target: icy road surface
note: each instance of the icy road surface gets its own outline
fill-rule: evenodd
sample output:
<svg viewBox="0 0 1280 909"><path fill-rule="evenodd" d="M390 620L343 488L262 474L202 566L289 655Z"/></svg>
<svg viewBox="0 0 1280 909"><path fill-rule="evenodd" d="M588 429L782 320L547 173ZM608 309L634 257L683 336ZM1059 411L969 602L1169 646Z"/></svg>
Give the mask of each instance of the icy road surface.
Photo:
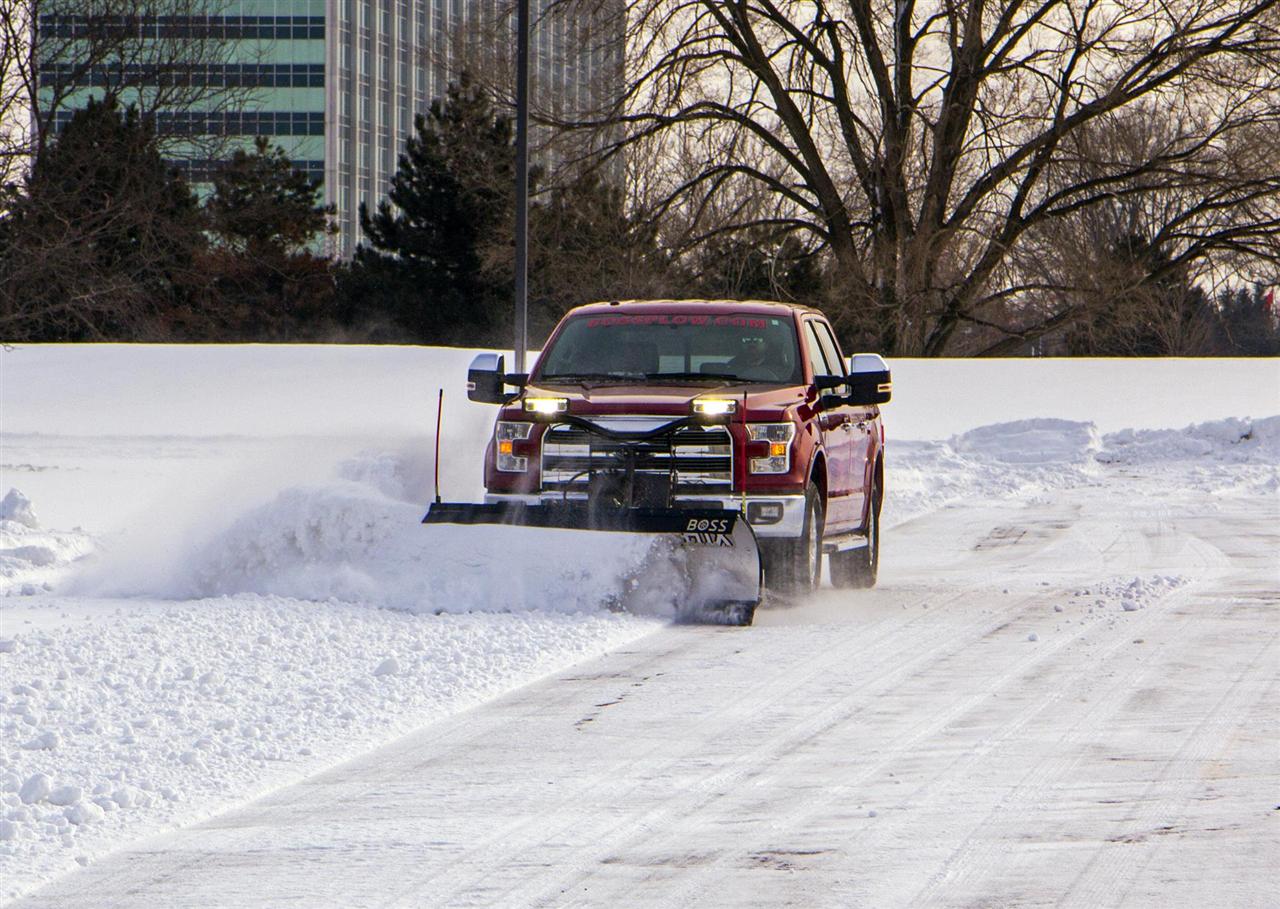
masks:
<svg viewBox="0 0 1280 909"><path fill-rule="evenodd" d="M1274 869L1280 865L1280 647L1280 522L1274 490L1225 496L1159 469L1112 464L1089 483L1037 496L970 502L916 518L886 533L881 586L867 593L823 592L804 604L762 610L751 629L667 626L619 650L453 717L317 776L196 826L133 845L63 877L15 905L52 907L585 906L1275 906Z"/></svg>

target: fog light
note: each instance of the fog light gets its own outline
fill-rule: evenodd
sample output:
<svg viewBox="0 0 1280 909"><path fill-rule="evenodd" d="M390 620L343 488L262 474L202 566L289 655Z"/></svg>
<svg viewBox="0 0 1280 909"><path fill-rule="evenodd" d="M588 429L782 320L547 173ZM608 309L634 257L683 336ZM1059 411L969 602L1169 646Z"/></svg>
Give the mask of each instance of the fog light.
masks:
<svg viewBox="0 0 1280 909"><path fill-rule="evenodd" d="M747 516L748 522L754 525L762 525L775 524L782 520L784 511L782 503L776 502L749 502L747 508Z"/></svg>
<svg viewBox="0 0 1280 909"><path fill-rule="evenodd" d="M750 459L750 469L753 474L778 474L787 473L789 469L789 459L786 455L781 457L755 458Z"/></svg>
<svg viewBox="0 0 1280 909"><path fill-rule="evenodd" d="M691 410L694 416L710 419L723 418L728 416L736 411L737 403L734 399L710 398L699 398L691 401Z"/></svg>
<svg viewBox="0 0 1280 909"><path fill-rule="evenodd" d="M524 402L524 411L541 416L547 416L565 412L568 408L568 399L561 397L525 397Z"/></svg>

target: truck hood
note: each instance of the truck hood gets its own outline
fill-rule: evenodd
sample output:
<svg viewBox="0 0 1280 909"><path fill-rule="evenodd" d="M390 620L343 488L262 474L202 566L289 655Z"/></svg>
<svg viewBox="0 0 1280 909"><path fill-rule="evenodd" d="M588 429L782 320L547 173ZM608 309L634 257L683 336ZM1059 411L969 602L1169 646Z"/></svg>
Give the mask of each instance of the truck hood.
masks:
<svg viewBox="0 0 1280 909"><path fill-rule="evenodd" d="M633 414L638 415L681 416L689 413L690 402L697 397L728 398L741 402L746 395L746 410L749 418L765 418L778 415L805 402L805 390L792 385L763 385L758 383L719 385L708 383L673 383L646 385L613 384L584 386L579 384L543 383L528 386L524 394L560 396L568 398L570 412L580 416Z"/></svg>

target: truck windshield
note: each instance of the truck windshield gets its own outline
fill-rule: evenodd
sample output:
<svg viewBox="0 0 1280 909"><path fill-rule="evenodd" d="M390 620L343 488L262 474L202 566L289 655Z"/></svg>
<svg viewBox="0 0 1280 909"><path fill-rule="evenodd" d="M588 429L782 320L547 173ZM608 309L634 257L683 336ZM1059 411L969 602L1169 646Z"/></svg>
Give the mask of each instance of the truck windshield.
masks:
<svg viewBox="0 0 1280 909"><path fill-rule="evenodd" d="M648 381L731 381L800 384L802 375L794 324L792 318L730 313L711 315L647 314L587 315L572 318L542 356L536 377L538 381L626 380L641 379Z"/></svg>

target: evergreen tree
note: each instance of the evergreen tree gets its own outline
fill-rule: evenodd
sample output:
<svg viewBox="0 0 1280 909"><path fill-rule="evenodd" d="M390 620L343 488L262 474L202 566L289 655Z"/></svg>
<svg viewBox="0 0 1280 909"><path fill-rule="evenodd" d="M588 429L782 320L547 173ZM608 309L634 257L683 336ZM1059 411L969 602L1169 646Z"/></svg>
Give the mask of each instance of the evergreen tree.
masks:
<svg viewBox="0 0 1280 909"><path fill-rule="evenodd" d="M350 267L339 283L347 321L355 325L386 324L388 337L428 343L479 342L504 338L510 305L512 282L510 265L515 164L512 123L494 110L486 91L464 74L458 84L450 84L446 97L433 102L426 116L419 115L392 180L389 196L372 212L361 204L361 223L367 242L358 247Z"/></svg>
<svg viewBox="0 0 1280 909"><path fill-rule="evenodd" d="M1218 317L1215 335L1215 353L1231 356L1280 356L1280 303L1274 290L1256 285L1225 290L1217 298Z"/></svg>
<svg viewBox="0 0 1280 909"><path fill-rule="evenodd" d="M674 273L666 254L659 249L654 224L627 215L621 190L601 181L596 174L589 172L568 183L552 187L530 211L530 333L533 338L545 337L569 308L594 300L662 297L673 295L670 283Z"/></svg>
<svg viewBox="0 0 1280 909"><path fill-rule="evenodd" d="M211 231L226 247L253 255L279 256L300 250L330 230L328 218L334 210L320 203L319 182L295 168L282 147L271 148L266 137L257 137L252 154L240 148L213 176L213 192L205 205Z"/></svg>
<svg viewBox="0 0 1280 909"><path fill-rule="evenodd" d="M169 337L176 314L192 306L202 281L193 265L206 242L197 201L182 179L163 163L152 131L132 109L122 113L111 99L77 111L59 136L40 151L22 188L14 190L0 251L0 332L8 339L63 341L86 340L145 340Z"/></svg>
<svg viewBox="0 0 1280 909"><path fill-rule="evenodd" d="M187 335L225 340L301 340L332 336L337 328L334 295L328 261L310 248L328 228L331 209L319 201L319 183L294 167L282 147L271 148L265 137L257 138L253 152L239 150L213 177L213 192L204 204L210 231L216 241L208 255L207 272L213 279L212 303L201 320L186 326Z"/></svg>

